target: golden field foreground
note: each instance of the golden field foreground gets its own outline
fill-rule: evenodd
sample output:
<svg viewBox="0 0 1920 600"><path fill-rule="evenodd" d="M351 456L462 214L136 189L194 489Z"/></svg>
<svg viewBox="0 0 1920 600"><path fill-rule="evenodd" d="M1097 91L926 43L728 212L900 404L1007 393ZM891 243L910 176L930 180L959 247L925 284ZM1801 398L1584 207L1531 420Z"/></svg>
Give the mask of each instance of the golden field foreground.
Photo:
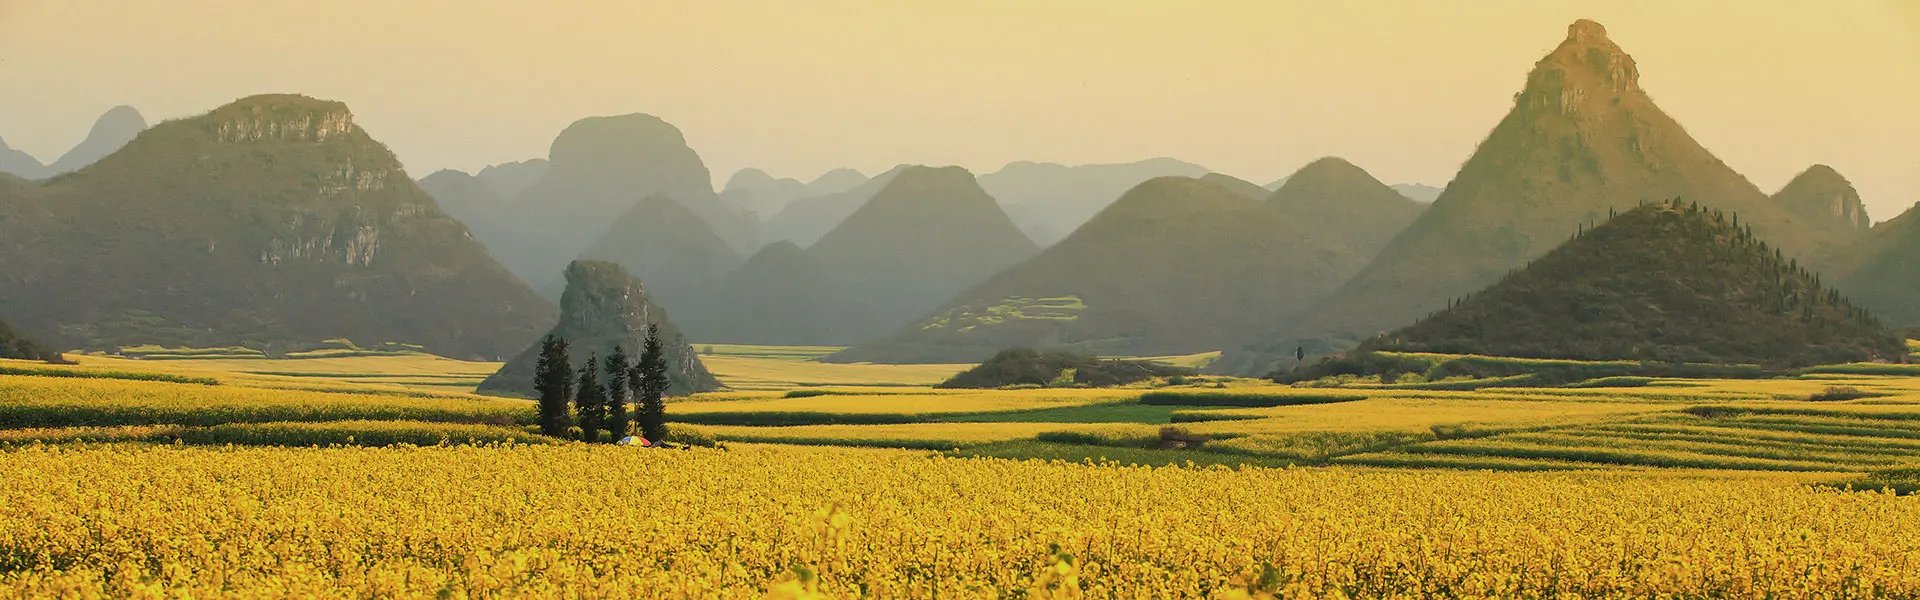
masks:
<svg viewBox="0 0 1920 600"><path fill-rule="evenodd" d="M421 355L323 355L280 359L200 353L141 359L80 355L73 367L0 360L0 597L1116 597L1920 597L1920 498L1878 489L1912 490L1920 460L1920 370L1904 365L1840 365L1762 379L1600 378L1560 387L1497 386L1494 380L1300 387L1205 376L1118 389L943 390L929 386L964 366L827 365L809 360L830 349L709 345L705 357L734 389L669 402L673 431L724 446L668 451L564 442L535 433L532 401L477 396L466 391L497 366ZM1156 449L1167 426L1209 439L1198 449Z"/></svg>
<svg viewBox="0 0 1920 600"><path fill-rule="evenodd" d="M743 446L727 450L640 452L614 447L561 446L281 449L111 445L15 449L1 459L0 593L23 596L223 596L477 597L481 596L752 597L808 587L836 596L1047 597L1071 588L1092 597L1237 597L1249 587L1287 597L1466 596L1623 596L1850 597L1920 595L1920 498L1817 490L1780 475L1733 477L1693 474L1419 472L1336 469L1159 468L940 457L910 451Z"/></svg>

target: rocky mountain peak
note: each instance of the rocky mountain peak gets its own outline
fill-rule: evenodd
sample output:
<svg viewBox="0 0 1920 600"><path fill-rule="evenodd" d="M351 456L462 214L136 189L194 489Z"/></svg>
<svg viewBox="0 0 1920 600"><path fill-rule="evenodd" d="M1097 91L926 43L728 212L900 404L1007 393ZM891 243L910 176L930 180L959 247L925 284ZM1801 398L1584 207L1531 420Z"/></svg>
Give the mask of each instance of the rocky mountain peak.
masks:
<svg viewBox="0 0 1920 600"><path fill-rule="evenodd" d="M1536 64L1519 99L1521 106L1565 114L1578 114L1582 106L1609 106L1620 96L1642 93L1638 80L1639 73L1634 59L1607 37L1605 27L1596 22L1582 19L1569 26L1567 38L1553 51Z"/></svg>
<svg viewBox="0 0 1920 600"><path fill-rule="evenodd" d="M1863 230L1871 227L1872 221L1867 213L1859 193L1845 177L1827 165L1816 164L1799 174L1772 197L1784 207L1797 213L1824 222L1835 222L1851 228Z"/></svg>

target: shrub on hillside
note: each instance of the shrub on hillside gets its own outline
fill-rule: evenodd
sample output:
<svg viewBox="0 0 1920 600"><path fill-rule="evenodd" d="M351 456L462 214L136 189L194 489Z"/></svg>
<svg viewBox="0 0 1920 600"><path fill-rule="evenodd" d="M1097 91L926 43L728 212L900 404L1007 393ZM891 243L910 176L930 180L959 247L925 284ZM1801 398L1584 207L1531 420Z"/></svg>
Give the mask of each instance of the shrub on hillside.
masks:
<svg viewBox="0 0 1920 600"><path fill-rule="evenodd" d="M1105 387L1123 385L1160 377L1191 375L1192 370L1146 361L1107 359L1065 351L1038 351L1026 348L1015 348L1002 351L981 364L940 384L941 388L990 389L1021 385L1060 387Z"/></svg>
<svg viewBox="0 0 1920 600"><path fill-rule="evenodd" d="M1874 397L1882 395L1849 386L1829 386L1822 391L1809 396L1809 401L1843 401Z"/></svg>

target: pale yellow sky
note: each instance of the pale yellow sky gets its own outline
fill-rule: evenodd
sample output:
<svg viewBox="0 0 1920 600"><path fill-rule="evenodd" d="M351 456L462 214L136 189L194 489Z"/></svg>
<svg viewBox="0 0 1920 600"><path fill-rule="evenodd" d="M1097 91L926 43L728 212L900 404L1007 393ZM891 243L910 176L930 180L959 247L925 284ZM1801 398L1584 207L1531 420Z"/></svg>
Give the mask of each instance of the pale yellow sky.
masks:
<svg viewBox="0 0 1920 600"><path fill-rule="evenodd" d="M1890 218L1920 197L1920 0L1580 2L1490 1L756 1L166 0L0 0L0 138L49 162L77 141L94 118L113 104L132 104L153 120L187 116L254 92L293 92L346 101L367 129L394 149L417 178L443 166L465 169L543 155L554 134L578 117L629 112L654 113L679 126L721 180L745 165L805 180L831 167L852 166L873 173L897 163L957 164L985 172L1017 159L1081 163L1173 156L1263 183L1322 155L1344 155L1387 181L1444 184L1510 104L1531 64L1558 43L1574 18L1598 19L1641 66L1644 87L1702 143L1770 193L1811 162L1831 163L1860 187L1876 219Z"/></svg>

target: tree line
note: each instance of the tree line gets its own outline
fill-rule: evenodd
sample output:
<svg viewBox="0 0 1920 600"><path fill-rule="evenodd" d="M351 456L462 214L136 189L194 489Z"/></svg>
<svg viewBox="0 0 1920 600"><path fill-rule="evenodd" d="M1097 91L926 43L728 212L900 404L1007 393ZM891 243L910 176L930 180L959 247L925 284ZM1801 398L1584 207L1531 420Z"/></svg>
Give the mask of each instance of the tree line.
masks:
<svg viewBox="0 0 1920 600"><path fill-rule="evenodd" d="M601 440L601 430L610 433L605 441L616 441L627 435L636 434L650 443L659 443L667 434L664 399L669 383L664 347L657 326L650 325L639 360L631 363L623 348L616 345L603 362L591 353L578 370L573 369L567 340L550 335L543 339L536 368L535 385L538 395L540 425L543 435L565 437L573 426L578 425L581 439L591 442Z"/></svg>

